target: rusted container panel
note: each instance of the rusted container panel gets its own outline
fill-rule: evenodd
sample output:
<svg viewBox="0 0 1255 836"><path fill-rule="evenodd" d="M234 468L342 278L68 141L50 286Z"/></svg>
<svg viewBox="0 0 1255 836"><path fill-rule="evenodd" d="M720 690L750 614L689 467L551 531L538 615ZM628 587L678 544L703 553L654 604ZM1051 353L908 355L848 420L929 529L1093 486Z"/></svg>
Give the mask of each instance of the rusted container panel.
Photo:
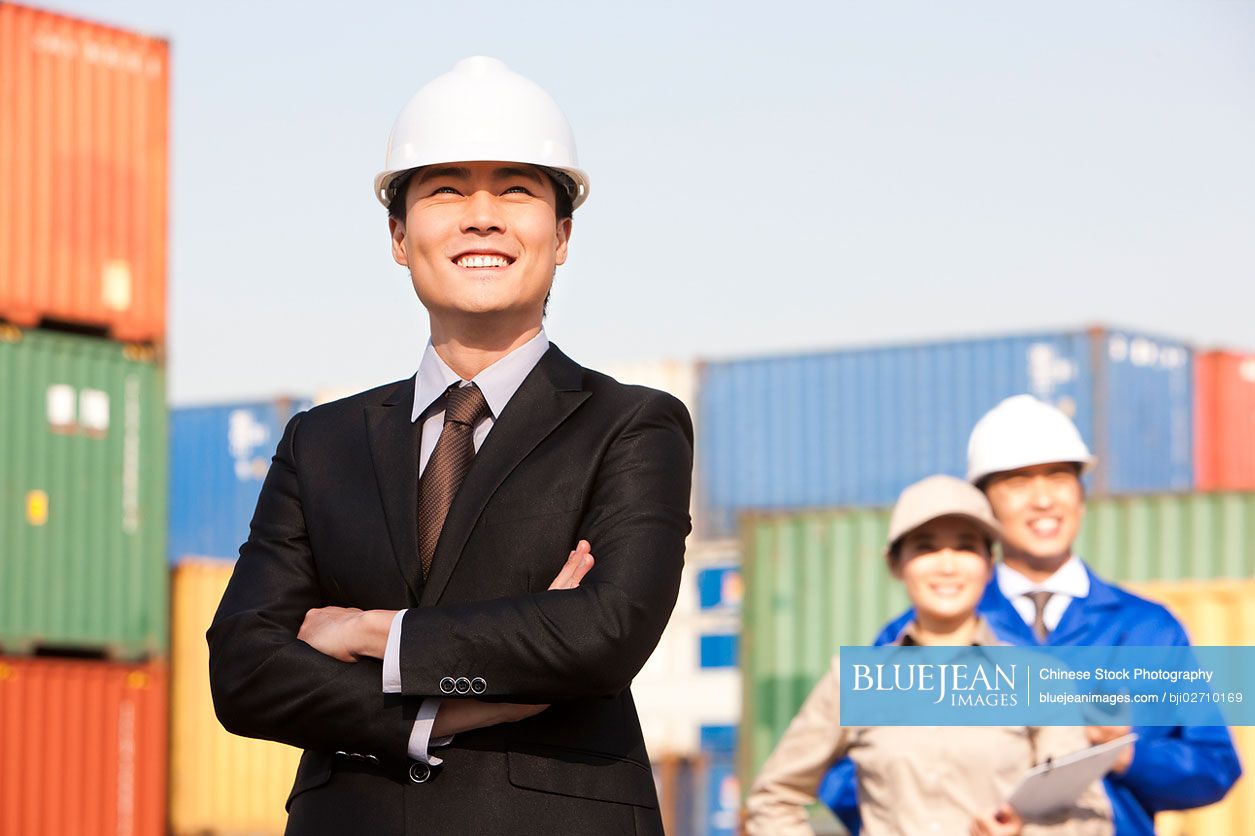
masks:
<svg viewBox="0 0 1255 836"><path fill-rule="evenodd" d="M173 572L171 726L170 821L174 834L282 834L286 821L284 805L299 762L300 750L280 744L230 735L218 722L213 709L208 680L208 652L205 635L232 572L233 562L206 560L182 560Z"/></svg>
<svg viewBox="0 0 1255 836"><path fill-rule="evenodd" d="M0 318L22 326L57 323L98 328L119 341L160 341L165 330L168 188L168 46L165 41L14 4L0 2Z"/></svg>
<svg viewBox="0 0 1255 836"><path fill-rule="evenodd" d="M1196 355L1195 387L1195 461L1197 486L1204 490L1234 489L1255 490L1255 355L1216 351Z"/></svg>
<svg viewBox="0 0 1255 836"><path fill-rule="evenodd" d="M1193 644L1207 646L1241 646L1255 644L1255 580L1210 580L1204 581L1152 582L1133 585L1134 591L1166 605L1185 626ZM1233 727L1231 731L1245 772L1224 800L1214 805L1189 812L1163 813L1156 817L1156 832L1162 836L1187 836L1191 834L1255 834L1255 790L1249 773L1255 761L1255 727Z"/></svg>
<svg viewBox="0 0 1255 836"><path fill-rule="evenodd" d="M0 657L0 834L18 836L63 836L67 834L108 834L112 836L157 836L165 832L167 721L167 675L165 666L38 658Z"/></svg>

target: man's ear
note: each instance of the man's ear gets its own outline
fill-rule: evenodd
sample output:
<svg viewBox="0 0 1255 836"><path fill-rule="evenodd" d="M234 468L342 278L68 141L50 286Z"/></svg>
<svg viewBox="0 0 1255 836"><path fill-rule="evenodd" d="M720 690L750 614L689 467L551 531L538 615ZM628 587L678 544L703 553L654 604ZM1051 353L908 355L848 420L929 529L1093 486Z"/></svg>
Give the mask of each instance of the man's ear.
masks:
<svg viewBox="0 0 1255 836"><path fill-rule="evenodd" d="M557 242L555 264L560 265L564 264L567 257L568 247L573 225L571 218L566 218L559 222L557 226L556 235Z"/></svg>
<svg viewBox="0 0 1255 836"><path fill-rule="evenodd" d="M406 230L404 221L389 216L388 222L391 241L392 256L395 262L404 267L408 267L408 262L405 247Z"/></svg>

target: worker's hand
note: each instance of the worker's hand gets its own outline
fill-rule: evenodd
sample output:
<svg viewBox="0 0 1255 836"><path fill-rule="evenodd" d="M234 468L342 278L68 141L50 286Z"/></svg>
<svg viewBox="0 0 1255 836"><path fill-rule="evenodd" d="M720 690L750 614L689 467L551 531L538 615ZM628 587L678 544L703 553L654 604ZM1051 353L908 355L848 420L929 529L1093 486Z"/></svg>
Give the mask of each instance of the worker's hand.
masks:
<svg viewBox="0 0 1255 836"><path fill-rule="evenodd" d="M1010 805L1004 804L997 812L989 816L980 816L973 820L969 831L971 836L1018 836L1021 832L1023 825L1021 818Z"/></svg>
<svg viewBox="0 0 1255 836"><path fill-rule="evenodd" d="M575 550L571 551L567 560L558 574L548 588L550 590L573 589L579 586L580 581L590 571L594 564L594 558L591 552L591 544L586 540L580 540Z"/></svg>
<svg viewBox="0 0 1255 836"><path fill-rule="evenodd" d="M433 723L432 737L441 737L478 729L521 720L536 715L548 708L547 704L534 705L507 703L491 703L470 699L444 699L441 703Z"/></svg>
<svg viewBox="0 0 1255 836"><path fill-rule="evenodd" d="M1085 729L1087 737L1091 745L1099 745L1129 734L1131 730L1131 726L1087 726ZM1134 745L1127 746L1112 767L1111 772L1122 775L1128 768L1132 761Z"/></svg>
<svg viewBox="0 0 1255 836"><path fill-rule="evenodd" d="M358 657L354 654L353 635L356 622L363 612L361 609L330 606L308 610L298 634L298 638L324 654L345 662L355 662Z"/></svg>

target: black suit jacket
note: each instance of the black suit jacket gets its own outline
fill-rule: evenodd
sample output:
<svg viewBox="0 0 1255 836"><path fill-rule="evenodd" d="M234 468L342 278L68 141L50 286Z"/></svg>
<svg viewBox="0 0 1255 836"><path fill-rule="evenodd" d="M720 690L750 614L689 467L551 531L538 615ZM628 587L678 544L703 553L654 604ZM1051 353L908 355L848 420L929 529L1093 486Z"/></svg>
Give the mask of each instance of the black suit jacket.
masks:
<svg viewBox="0 0 1255 836"><path fill-rule="evenodd" d="M305 749L289 803L289 833L662 833L656 795L629 684L655 646L673 609L682 567L692 462L692 429L687 411L674 397L583 369L552 345L497 418L451 507L424 584L417 551L417 495L420 425L412 422L413 378L297 414L287 426L261 493L249 536L208 634L214 703L223 726L238 734L276 740ZM431 779L419 785L407 778L409 736L421 698L442 695L440 684L445 677L483 679L483 699L553 704L530 720L457 735ZM295 638L307 609L328 604L381 610L411 608L403 621L401 659L402 696L382 694L380 661L338 662ZM578 589L550 592L546 588L580 537L590 540L597 563ZM349 760L336 751L372 755L376 761Z"/></svg>

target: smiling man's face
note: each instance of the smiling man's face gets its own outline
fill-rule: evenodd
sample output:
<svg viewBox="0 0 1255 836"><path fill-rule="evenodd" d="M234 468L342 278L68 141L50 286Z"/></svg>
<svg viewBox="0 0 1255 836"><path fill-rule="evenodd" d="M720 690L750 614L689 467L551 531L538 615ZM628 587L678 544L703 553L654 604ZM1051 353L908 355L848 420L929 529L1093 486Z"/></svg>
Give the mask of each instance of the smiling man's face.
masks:
<svg viewBox="0 0 1255 836"><path fill-rule="evenodd" d="M1078 535L1084 511L1084 493L1076 463L1052 463L1028 467L993 475L986 483L985 490L995 516L1003 528L1004 560L1011 566L1022 560L1036 571L1053 571L1071 555L1073 544Z"/></svg>
<svg viewBox="0 0 1255 836"><path fill-rule="evenodd" d="M470 162L426 167L418 171L407 185L405 221L390 218L393 258L409 269L417 295L431 316L433 328L471 318L494 327L523 328L539 326L556 267L565 261L572 220L556 218L554 182L537 166L496 162Z"/></svg>

